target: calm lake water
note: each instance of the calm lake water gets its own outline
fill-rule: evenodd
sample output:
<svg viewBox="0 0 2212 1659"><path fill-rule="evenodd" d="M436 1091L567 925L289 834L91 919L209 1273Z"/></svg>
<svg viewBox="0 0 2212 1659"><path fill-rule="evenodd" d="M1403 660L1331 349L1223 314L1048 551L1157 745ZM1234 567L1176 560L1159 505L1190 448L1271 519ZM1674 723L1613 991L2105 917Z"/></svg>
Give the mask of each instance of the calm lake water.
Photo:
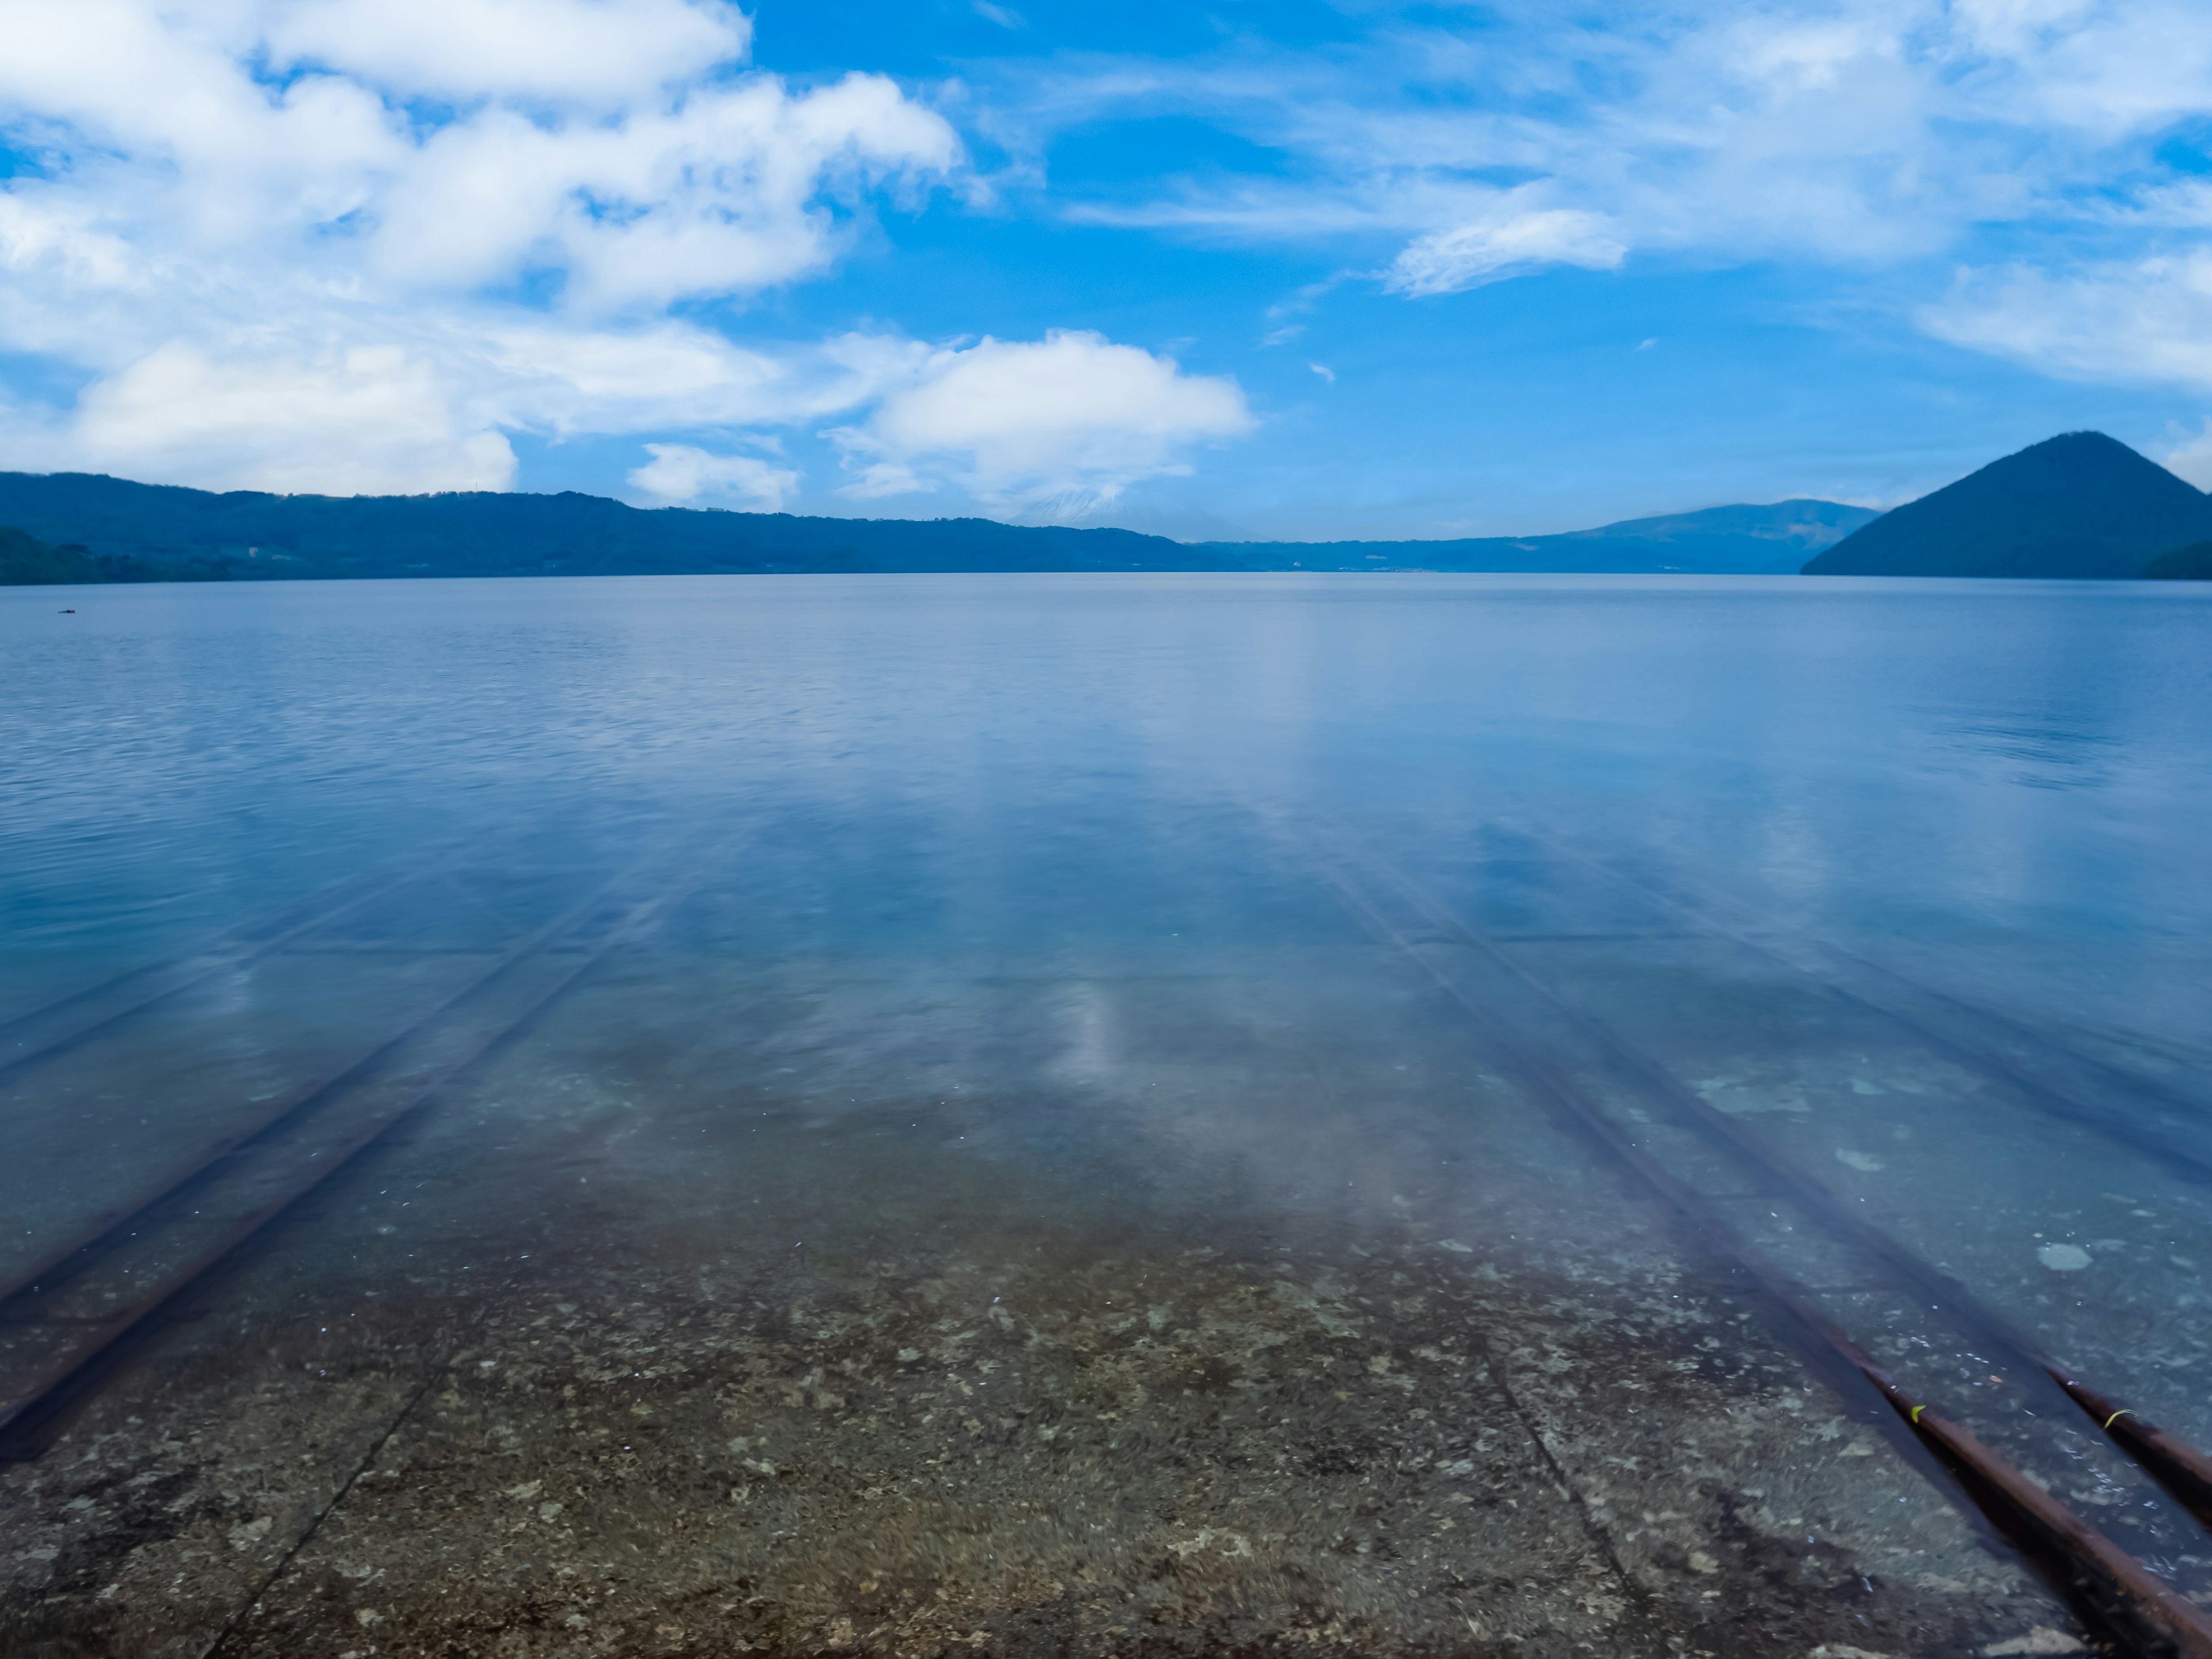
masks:
<svg viewBox="0 0 2212 1659"><path fill-rule="evenodd" d="M2080 1612L1986 1527L1916 1444L1745 1293L1744 1261L1771 1271L2192 1595L2212 1594L2212 1543L2021 1360L2050 1349L2176 1432L2212 1444L2212 592L2188 585L1331 575L543 580L0 591L0 1259L12 1398L64 1376L102 1318L132 1332L16 1463L7 1599L29 1633L171 1630L237 1651L439 1651L471 1618L620 1651L1065 1651L1297 1638L1321 1651L1686 1652L2063 1652ZM1682 1184L1727 1232L1717 1249L1607 1150L1608 1135ZM86 1267L85 1238L143 1213L160 1249ZM125 1319L137 1284L185 1297Z"/></svg>

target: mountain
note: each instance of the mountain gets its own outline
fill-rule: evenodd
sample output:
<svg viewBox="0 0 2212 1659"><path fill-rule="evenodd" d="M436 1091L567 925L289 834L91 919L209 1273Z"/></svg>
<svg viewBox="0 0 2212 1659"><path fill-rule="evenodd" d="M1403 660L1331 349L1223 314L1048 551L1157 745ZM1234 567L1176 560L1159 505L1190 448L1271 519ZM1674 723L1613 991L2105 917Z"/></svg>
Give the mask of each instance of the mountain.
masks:
<svg viewBox="0 0 2212 1659"><path fill-rule="evenodd" d="M98 566L80 548L63 551L12 527L0 526L0 585L53 585L102 581Z"/></svg>
<svg viewBox="0 0 2212 1659"><path fill-rule="evenodd" d="M2141 574L2150 579L2212 580L2212 540L2206 540L2169 550L2151 560Z"/></svg>
<svg viewBox="0 0 2212 1659"><path fill-rule="evenodd" d="M94 556L173 566L231 579L831 571L995 571L1185 570L1222 568L1222 562L1181 544L1114 528L1016 527L986 520L853 520L672 508L645 510L584 494L465 493L415 496L349 497L210 492L82 474L0 473L0 524L15 524L35 538L78 544Z"/></svg>
<svg viewBox="0 0 2212 1659"><path fill-rule="evenodd" d="M17 581L711 573L1188 571L1252 569L1783 573L1875 516L1866 509L1813 501L1719 507L1559 535L1407 542L1186 544L1119 528L1010 525L986 520L844 520L678 508L641 509L584 494L477 493L372 498L216 493L82 474L0 473L0 524L17 525L30 542L65 545L0 567L0 583ZM10 574L21 570L76 569L73 576Z"/></svg>
<svg viewBox="0 0 2212 1659"><path fill-rule="evenodd" d="M1587 531L1530 537L1382 542L1200 544L1200 548L1255 569L1418 569L1489 572L1582 573L1790 574L1799 570L1808 555L1836 543L1879 516L1871 509L1801 498L1766 506L1724 506L1681 514L1627 520Z"/></svg>
<svg viewBox="0 0 2212 1659"><path fill-rule="evenodd" d="M0 586L78 585L135 581L191 580L200 573L130 559L95 556L82 545L52 546L14 527L0 526Z"/></svg>
<svg viewBox="0 0 2212 1659"><path fill-rule="evenodd" d="M2033 445L1859 528L1803 566L1807 574L2108 578L2136 578L2153 557L2184 544L2212 538L2212 498L2115 440L2099 433L2076 431Z"/></svg>

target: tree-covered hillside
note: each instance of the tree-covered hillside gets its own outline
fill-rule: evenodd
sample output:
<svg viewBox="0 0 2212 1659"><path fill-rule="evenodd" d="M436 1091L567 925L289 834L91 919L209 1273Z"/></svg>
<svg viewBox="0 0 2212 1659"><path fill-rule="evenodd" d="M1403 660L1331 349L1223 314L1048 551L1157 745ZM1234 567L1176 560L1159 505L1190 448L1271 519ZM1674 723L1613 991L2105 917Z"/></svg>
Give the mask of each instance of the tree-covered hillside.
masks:
<svg viewBox="0 0 2212 1659"><path fill-rule="evenodd" d="M1024 528L984 520L850 520L671 508L644 510L584 494L468 493L416 496L352 497L209 492L87 474L0 474L0 520L46 541L80 544L94 556L189 568L234 579L810 571L1014 571L1185 570L1223 568L1225 562L1167 539L1116 529Z"/></svg>
<svg viewBox="0 0 2212 1659"><path fill-rule="evenodd" d="M2160 580L2212 580L2212 538L2171 550L2151 561L2142 573L2147 578Z"/></svg>
<svg viewBox="0 0 2212 1659"><path fill-rule="evenodd" d="M207 574L204 568L179 568L128 556L95 555L82 545L53 546L14 527L0 525L0 586L70 585L195 580Z"/></svg>
<svg viewBox="0 0 2212 1659"><path fill-rule="evenodd" d="M1720 507L1572 532L1528 537L1382 542L1182 543L1119 529L1013 526L987 520L847 520L675 508L641 509L595 495L483 493L356 498L210 492L82 474L0 473L0 520L76 556L75 580L874 572L996 572L1444 570L1492 572L1783 574L1875 516L1869 510L1814 500Z"/></svg>

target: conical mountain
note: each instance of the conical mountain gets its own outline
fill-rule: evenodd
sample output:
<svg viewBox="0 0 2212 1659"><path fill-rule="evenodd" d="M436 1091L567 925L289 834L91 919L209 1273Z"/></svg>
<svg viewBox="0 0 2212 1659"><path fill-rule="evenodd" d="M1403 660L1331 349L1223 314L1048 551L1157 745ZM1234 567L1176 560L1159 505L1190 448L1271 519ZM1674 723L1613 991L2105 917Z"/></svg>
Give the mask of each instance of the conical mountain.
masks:
<svg viewBox="0 0 2212 1659"><path fill-rule="evenodd" d="M2118 441L2100 433L2075 431L2035 444L1874 520L1821 553L1802 568L1808 574L2101 578L2136 578L2152 558L2175 547L2212 538L2212 498Z"/></svg>

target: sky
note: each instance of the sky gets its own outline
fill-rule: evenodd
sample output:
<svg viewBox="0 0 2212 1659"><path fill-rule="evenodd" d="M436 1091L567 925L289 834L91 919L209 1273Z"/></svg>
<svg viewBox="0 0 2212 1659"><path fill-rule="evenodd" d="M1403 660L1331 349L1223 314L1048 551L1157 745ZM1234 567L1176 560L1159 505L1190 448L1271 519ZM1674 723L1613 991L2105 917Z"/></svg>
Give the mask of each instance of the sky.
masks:
<svg viewBox="0 0 2212 1659"><path fill-rule="evenodd" d="M1812 496L1886 507L2060 430L2100 428L2212 487L2212 7L2199 0L1590 0L1471 4L1303 0L763 0L750 12L713 0L0 0L0 468L88 471L208 488L351 493L577 489L652 506L1127 526L1196 540L1540 533L1717 504Z"/></svg>

